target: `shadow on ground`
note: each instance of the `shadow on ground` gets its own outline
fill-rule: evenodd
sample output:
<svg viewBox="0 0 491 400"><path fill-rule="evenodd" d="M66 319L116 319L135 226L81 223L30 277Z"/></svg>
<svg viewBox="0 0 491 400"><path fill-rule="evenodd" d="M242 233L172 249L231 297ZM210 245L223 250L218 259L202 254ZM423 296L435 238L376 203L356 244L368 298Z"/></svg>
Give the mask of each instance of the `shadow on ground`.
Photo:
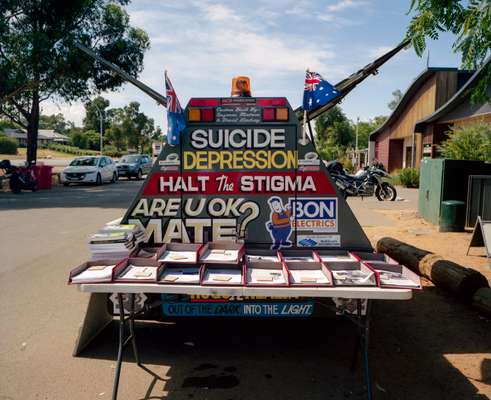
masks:
<svg viewBox="0 0 491 400"><path fill-rule="evenodd" d="M139 323L137 329L138 340L142 360L155 375L149 374L147 391L135 399L290 399L364 399L365 395L360 364L353 374L350 369L355 333L354 325L345 319L328 318L304 320L189 319L167 324ZM469 377L464 375L465 368L456 368L451 361L454 355L467 355L469 362L479 362L472 354L491 354L490 321L480 317L466 305L460 304L437 289L431 287L420 293L410 302L376 302L373 312L370 349L375 399L447 400L488 399L487 394L479 393L473 381L491 385L491 356L481 361L481 376ZM117 338L116 323L108 327L81 356L88 358L115 360ZM125 359L129 362L135 362L129 347ZM132 379L127 375L122 379Z"/></svg>
<svg viewBox="0 0 491 400"><path fill-rule="evenodd" d="M9 192L0 192L0 210L27 209L52 208L128 208L144 181L135 181L121 180L114 184L104 184L100 186L90 185L72 185L68 187L60 186L54 186L52 190L40 190L36 192L30 192L24 191L20 194L16 195Z"/></svg>

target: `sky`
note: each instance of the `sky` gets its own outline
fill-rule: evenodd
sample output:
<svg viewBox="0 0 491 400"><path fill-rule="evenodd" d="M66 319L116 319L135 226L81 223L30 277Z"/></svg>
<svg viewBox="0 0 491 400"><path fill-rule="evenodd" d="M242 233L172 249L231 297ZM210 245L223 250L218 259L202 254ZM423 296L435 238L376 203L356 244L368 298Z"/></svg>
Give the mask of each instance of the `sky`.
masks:
<svg viewBox="0 0 491 400"><path fill-rule="evenodd" d="M182 106L192 97L225 97L229 95L232 76L245 75L250 77L253 96L286 96L294 109L301 104L306 67L319 73L328 81L335 84L397 45L403 38L411 16L407 14L410 0L239 0L218 1L196 0L135 0L127 6L131 25L144 29L150 37L151 47L145 54L144 67L139 79L160 93L165 93L163 70L167 70ZM399 53L379 69L378 75L368 77L343 100L341 107L350 119L366 120L376 116L390 114L387 104L392 98L392 92L397 89L405 91L427 64L427 54L420 59L411 48ZM142 111L150 117L166 132L166 110L141 91L130 84L125 84L117 92L107 92L100 94L110 101L110 107L121 107L132 101L139 101ZM443 34L438 41L429 41L429 66L434 67L459 67L460 57L452 51L453 35ZM41 104L43 114L63 113L66 118L80 127L85 114L82 102L64 103L54 99Z"/></svg>

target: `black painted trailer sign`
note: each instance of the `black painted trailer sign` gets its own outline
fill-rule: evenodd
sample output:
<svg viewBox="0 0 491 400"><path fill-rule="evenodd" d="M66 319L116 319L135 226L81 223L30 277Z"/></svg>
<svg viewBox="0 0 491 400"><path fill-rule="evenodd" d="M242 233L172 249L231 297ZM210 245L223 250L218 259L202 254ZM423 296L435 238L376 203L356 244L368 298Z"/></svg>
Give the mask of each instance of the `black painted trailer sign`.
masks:
<svg viewBox="0 0 491 400"><path fill-rule="evenodd" d="M338 193L312 143L301 141L301 127L286 98L214 98L210 99L191 99L186 109L187 125L179 146L165 145L145 182L125 216L124 222L142 224L152 242L163 243L172 241L197 242L244 239L248 247L272 248L309 247L330 249L371 250L371 245L343 197Z"/></svg>

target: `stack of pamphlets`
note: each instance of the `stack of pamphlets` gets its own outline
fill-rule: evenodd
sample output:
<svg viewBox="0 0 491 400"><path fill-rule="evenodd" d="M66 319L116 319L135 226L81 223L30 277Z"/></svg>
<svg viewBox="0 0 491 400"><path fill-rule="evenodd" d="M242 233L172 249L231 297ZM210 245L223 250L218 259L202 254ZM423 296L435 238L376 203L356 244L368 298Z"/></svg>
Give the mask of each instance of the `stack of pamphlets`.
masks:
<svg viewBox="0 0 491 400"><path fill-rule="evenodd" d="M137 244L146 240L146 234L139 226L132 224L124 224L122 225L106 225L105 227L89 237L89 250L92 256L92 260L107 259L121 259L129 256L129 255L135 248Z"/></svg>

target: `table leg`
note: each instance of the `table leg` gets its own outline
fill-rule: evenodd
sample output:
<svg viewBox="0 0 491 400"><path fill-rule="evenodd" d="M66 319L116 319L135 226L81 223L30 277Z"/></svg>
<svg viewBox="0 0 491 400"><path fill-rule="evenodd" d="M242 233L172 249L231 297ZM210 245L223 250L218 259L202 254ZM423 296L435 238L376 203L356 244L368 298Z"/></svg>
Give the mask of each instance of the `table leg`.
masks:
<svg viewBox="0 0 491 400"><path fill-rule="evenodd" d="M112 396L112 400L117 400L117 396L118 392L119 382L121 371L123 353L124 345L124 326L125 322L124 311L124 306L121 292L117 294L120 318L119 323L119 339L117 360L114 381Z"/></svg>
<svg viewBox="0 0 491 400"><path fill-rule="evenodd" d="M372 390L372 385L371 372L369 364L368 350L369 342L370 317L371 305L371 301L367 299L367 307L363 325L362 328L362 340L363 364L364 372L365 382L367 390L367 399L372 400L373 393Z"/></svg>
<svg viewBox="0 0 491 400"><path fill-rule="evenodd" d="M357 307L356 322L356 336L353 354L352 357L351 369L352 373L355 370L358 357L360 350L362 338L361 325L362 327L362 300L357 298L356 303Z"/></svg>
<svg viewBox="0 0 491 400"><path fill-rule="evenodd" d="M131 294L130 297L130 302L131 306L130 307L129 326L132 344L135 360L138 366L142 366L140 359L136 341L134 325L134 320L135 298L135 294Z"/></svg>

